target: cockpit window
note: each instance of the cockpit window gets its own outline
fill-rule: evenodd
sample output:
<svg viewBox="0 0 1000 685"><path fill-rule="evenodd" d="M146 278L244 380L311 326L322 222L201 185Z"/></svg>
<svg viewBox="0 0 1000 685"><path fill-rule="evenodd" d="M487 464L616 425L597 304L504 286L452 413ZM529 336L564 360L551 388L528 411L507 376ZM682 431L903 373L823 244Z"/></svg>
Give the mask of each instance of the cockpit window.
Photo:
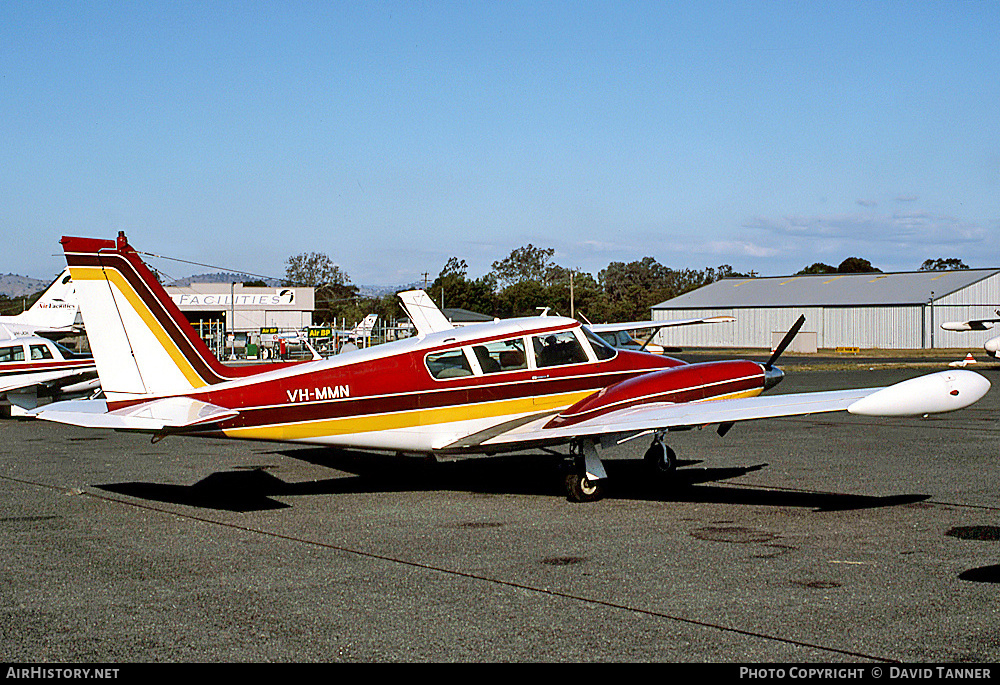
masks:
<svg viewBox="0 0 1000 685"><path fill-rule="evenodd" d="M600 361L610 359L616 356L617 352L612 344L610 344L605 340L603 335L596 334L584 325L583 330L587 338L590 342L595 354Z"/></svg>
<svg viewBox="0 0 1000 685"><path fill-rule="evenodd" d="M49 348L45 345L30 345L30 354L32 360L54 359L53 355Z"/></svg>
<svg viewBox="0 0 1000 685"><path fill-rule="evenodd" d="M425 359L426 365L432 376L437 379L444 379L455 378L474 375L471 366L462 349L452 349L428 354Z"/></svg>
<svg viewBox="0 0 1000 685"><path fill-rule="evenodd" d="M53 343L60 352L65 360L71 359L92 358L92 355L88 353L77 352L58 343Z"/></svg>
<svg viewBox="0 0 1000 685"><path fill-rule="evenodd" d="M532 342L536 360L536 366L539 368L586 362L589 360L585 351L573 331L570 330L536 336L532 337Z"/></svg>

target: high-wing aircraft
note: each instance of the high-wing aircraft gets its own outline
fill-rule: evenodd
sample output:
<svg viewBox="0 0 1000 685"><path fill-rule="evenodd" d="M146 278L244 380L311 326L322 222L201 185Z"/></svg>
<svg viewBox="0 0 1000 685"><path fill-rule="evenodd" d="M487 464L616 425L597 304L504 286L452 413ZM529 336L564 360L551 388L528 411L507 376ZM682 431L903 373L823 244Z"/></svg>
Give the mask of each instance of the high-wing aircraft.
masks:
<svg viewBox="0 0 1000 685"><path fill-rule="evenodd" d="M588 322L588 328L612 346L621 349L637 350L660 354L665 352L664 347L650 343L656 333L663 328L701 324L729 322L735 321L735 317L729 316L715 316L674 320L652 321L637 321L618 323L592 324ZM650 336L645 343L639 343L628 334L632 331L650 329Z"/></svg>
<svg viewBox="0 0 1000 685"><path fill-rule="evenodd" d="M29 309L18 315L10 316L0 316L0 339L9 339L28 336L42 335L48 337L57 337L81 333L81 327L77 321L79 310L77 304L74 286L68 267L48 287L36 302Z"/></svg>
<svg viewBox="0 0 1000 685"><path fill-rule="evenodd" d="M761 397L783 377L775 362L801 324L801 318L766 364L739 360L689 364L677 359L612 348L577 321L557 316L521 318L454 329L421 290L400 294L416 314L417 336L321 360L286 366L227 367L215 359L121 233L116 240L64 237L61 241L75 282L106 399L66 401L35 410L36 417L77 425L152 433L155 439L175 434L293 442L415 454L490 454L541 446L568 445L572 466L565 481L569 500L587 501L601 498L606 477L599 450L644 435L652 440L646 457L653 473L669 475L675 467L673 452L662 441L667 431L718 424L720 436L741 420L845 410L853 414L893 416L957 410L978 400L990 388L988 380L969 370L947 370L886 387Z"/></svg>
<svg viewBox="0 0 1000 685"><path fill-rule="evenodd" d="M41 398L56 399L90 394L99 387L97 370L93 357L76 353L48 339L39 337L25 337L0 341L0 404L17 406L26 409L37 407Z"/></svg>
<svg viewBox="0 0 1000 685"><path fill-rule="evenodd" d="M1000 322L1000 318L985 318L981 319L976 319L960 322L945 322L941 324L941 329L952 331L982 331L992 329L996 323ZM1000 349L1000 336L987 339L983 346L989 356L996 358ZM996 310L996 314L1000 317L1000 310Z"/></svg>

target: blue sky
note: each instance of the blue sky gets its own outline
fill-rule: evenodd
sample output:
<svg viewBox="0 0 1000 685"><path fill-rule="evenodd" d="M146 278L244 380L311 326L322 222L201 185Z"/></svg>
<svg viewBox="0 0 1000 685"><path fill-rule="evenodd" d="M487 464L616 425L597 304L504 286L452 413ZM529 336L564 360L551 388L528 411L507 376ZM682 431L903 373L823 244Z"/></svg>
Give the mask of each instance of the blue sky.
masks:
<svg viewBox="0 0 1000 685"><path fill-rule="evenodd" d="M885 271L914 270L926 259L957 257L974 267L1000 267L1000 4L993 2L476 2L13 2L0 4L0 227L9 249L0 251L0 270L46 279L62 269L59 236L113 237L122 229L140 251L281 277L287 256L314 251L330 255L358 284L398 284L436 276L450 256L466 259L472 277L524 244L553 248L556 263L594 273L611 263L651 256L669 267L698 269L724 264L765 275L786 275L818 261L836 265L848 256L864 257ZM177 277L208 269L164 264Z"/></svg>

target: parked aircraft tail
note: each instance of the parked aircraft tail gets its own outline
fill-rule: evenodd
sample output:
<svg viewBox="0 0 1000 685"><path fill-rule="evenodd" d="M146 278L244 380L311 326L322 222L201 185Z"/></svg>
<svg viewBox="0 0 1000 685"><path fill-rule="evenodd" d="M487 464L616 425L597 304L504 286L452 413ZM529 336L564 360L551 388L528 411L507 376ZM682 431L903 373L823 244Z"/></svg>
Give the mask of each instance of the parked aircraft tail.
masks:
<svg viewBox="0 0 1000 685"><path fill-rule="evenodd" d="M230 379L259 372L260 367L233 368L222 365L202 341L133 248L121 231L116 241L64 236L61 241L77 292L81 310L104 393L111 402L185 393Z"/></svg>
<svg viewBox="0 0 1000 685"><path fill-rule="evenodd" d="M77 330L79 309L77 303L74 284L68 267L51 283L35 303L28 309L19 315L0 318L0 338L13 338L39 334L44 335L75 334Z"/></svg>
<svg viewBox="0 0 1000 685"><path fill-rule="evenodd" d="M430 333L447 330L454 328L438 307L434 304L423 290L415 290L397 293L419 336L426 335Z"/></svg>

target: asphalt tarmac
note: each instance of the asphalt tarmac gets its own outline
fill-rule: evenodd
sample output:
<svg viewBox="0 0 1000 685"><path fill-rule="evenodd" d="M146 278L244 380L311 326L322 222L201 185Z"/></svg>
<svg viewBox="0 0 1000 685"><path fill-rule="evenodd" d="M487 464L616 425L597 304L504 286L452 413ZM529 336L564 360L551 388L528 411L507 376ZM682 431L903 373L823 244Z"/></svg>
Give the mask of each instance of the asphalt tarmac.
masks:
<svg viewBox="0 0 1000 685"><path fill-rule="evenodd" d="M671 434L681 464L675 488L649 484L640 464L645 439L616 448L608 462L609 496L596 504L572 504L563 495L557 458L543 452L439 463L285 445L186 438L163 439L7 419L0 422L0 549L3 557L0 659L9 662L549 662L995 662L1000 654L1000 369L979 367L995 386L980 403L957 413L929 418L875 419L834 414L739 424L722 439L711 428ZM912 369L796 372L789 369L781 392L883 385L928 371Z"/></svg>

